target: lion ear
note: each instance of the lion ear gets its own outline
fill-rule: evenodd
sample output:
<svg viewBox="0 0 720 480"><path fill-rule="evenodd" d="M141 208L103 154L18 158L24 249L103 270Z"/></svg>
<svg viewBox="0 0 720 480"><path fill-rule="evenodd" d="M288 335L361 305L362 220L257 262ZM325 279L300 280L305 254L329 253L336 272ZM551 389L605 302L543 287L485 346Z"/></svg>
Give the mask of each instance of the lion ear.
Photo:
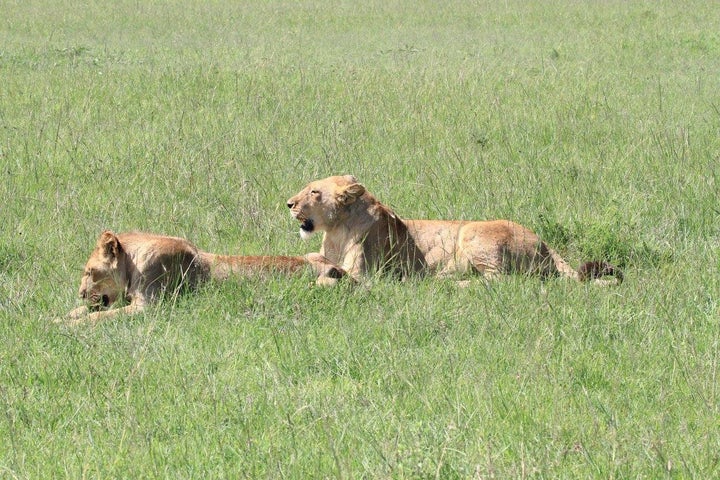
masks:
<svg viewBox="0 0 720 480"><path fill-rule="evenodd" d="M352 204L354 201L365 193L365 188L362 184L354 183L342 188L338 194L338 200L341 204L346 205Z"/></svg>
<svg viewBox="0 0 720 480"><path fill-rule="evenodd" d="M122 247L116 235L110 230L105 230L107 231L103 231L98 240L97 247L101 249L107 257L112 258L117 258L122 251Z"/></svg>

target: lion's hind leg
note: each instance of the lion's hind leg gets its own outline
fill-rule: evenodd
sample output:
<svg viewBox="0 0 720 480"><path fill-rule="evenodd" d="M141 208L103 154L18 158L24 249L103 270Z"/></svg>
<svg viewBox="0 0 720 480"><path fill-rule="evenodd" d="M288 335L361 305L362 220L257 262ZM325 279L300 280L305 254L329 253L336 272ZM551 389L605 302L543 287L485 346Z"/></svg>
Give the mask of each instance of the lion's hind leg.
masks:
<svg viewBox="0 0 720 480"><path fill-rule="evenodd" d="M457 253L438 273L438 277L465 277L471 274L479 275L485 279L490 280L500 277L504 273L502 260L495 254L480 248L468 251L468 249L460 248Z"/></svg>

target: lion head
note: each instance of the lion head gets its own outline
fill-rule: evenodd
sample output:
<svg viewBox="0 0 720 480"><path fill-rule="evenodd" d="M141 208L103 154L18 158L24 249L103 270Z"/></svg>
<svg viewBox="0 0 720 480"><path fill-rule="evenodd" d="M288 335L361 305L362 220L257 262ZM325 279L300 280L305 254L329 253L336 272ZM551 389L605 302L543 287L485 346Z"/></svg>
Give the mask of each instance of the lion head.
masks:
<svg viewBox="0 0 720 480"><path fill-rule="evenodd" d="M286 202L292 216L300 222L300 234L303 239L307 239L318 230L326 231L341 223L344 219L343 213L360 197L365 193L365 188L352 175L334 176L312 182Z"/></svg>
<svg viewBox="0 0 720 480"><path fill-rule="evenodd" d="M79 291L80 297L88 302L90 308L98 309L113 304L125 291L126 280L125 267L125 253L116 235L110 231L104 231L100 236L94 249L85 265Z"/></svg>

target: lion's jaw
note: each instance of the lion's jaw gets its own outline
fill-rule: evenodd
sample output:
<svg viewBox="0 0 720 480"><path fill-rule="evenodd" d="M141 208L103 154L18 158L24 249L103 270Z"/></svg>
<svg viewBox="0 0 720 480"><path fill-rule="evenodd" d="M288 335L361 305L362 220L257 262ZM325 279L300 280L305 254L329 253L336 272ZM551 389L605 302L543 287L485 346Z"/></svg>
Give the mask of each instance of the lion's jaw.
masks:
<svg viewBox="0 0 720 480"><path fill-rule="evenodd" d="M92 279L92 275L85 274L82 279L79 294L81 298L87 302L90 307L101 308L106 308L113 304L118 298L121 295L122 291L113 275L109 275L105 277Z"/></svg>
<svg viewBox="0 0 720 480"><path fill-rule="evenodd" d="M314 223L310 220L304 220L300 226L300 237L304 240L308 240L316 233L314 227Z"/></svg>
<svg viewBox="0 0 720 480"><path fill-rule="evenodd" d="M304 240L308 240L318 231L317 224L312 215L308 215L304 214L299 210L291 210L290 215L296 220L300 223L300 237Z"/></svg>

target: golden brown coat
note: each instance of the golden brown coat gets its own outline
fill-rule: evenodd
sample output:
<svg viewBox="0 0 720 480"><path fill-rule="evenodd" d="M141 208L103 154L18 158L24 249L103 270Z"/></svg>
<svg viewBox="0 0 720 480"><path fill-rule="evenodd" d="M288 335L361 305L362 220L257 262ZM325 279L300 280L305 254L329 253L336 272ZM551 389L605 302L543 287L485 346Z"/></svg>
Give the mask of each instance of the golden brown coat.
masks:
<svg viewBox="0 0 720 480"><path fill-rule="evenodd" d="M103 231L85 266L78 295L88 304L70 311L68 317L76 322L83 321L95 321L122 313L130 314L139 312L161 295L166 293L175 294L187 289L192 289L211 279L223 280L232 275L250 275L268 272L293 273L310 266L317 272L319 282L332 283L344 273L317 254L302 256L230 256L218 255L202 251L190 242L182 238L147 233L133 232L116 234L110 231ZM109 308L119 299L129 303L122 308Z"/></svg>
<svg viewBox="0 0 720 480"><path fill-rule="evenodd" d="M605 283L621 283L622 275L618 269L604 262L588 262L577 271L530 230L509 220L475 221L440 220L402 220L367 191L352 175L330 177L312 182L286 202L293 217L300 221L301 237L307 238L317 231L324 232L320 255L341 268L352 278L359 279L372 270L381 270L404 276L409 274L430 272L443 276L469 272L477 272L487 277L510 273L536 274L544 278L559 275L581 281L590 280L605 275L615 275L615 279Z"/></svg>

